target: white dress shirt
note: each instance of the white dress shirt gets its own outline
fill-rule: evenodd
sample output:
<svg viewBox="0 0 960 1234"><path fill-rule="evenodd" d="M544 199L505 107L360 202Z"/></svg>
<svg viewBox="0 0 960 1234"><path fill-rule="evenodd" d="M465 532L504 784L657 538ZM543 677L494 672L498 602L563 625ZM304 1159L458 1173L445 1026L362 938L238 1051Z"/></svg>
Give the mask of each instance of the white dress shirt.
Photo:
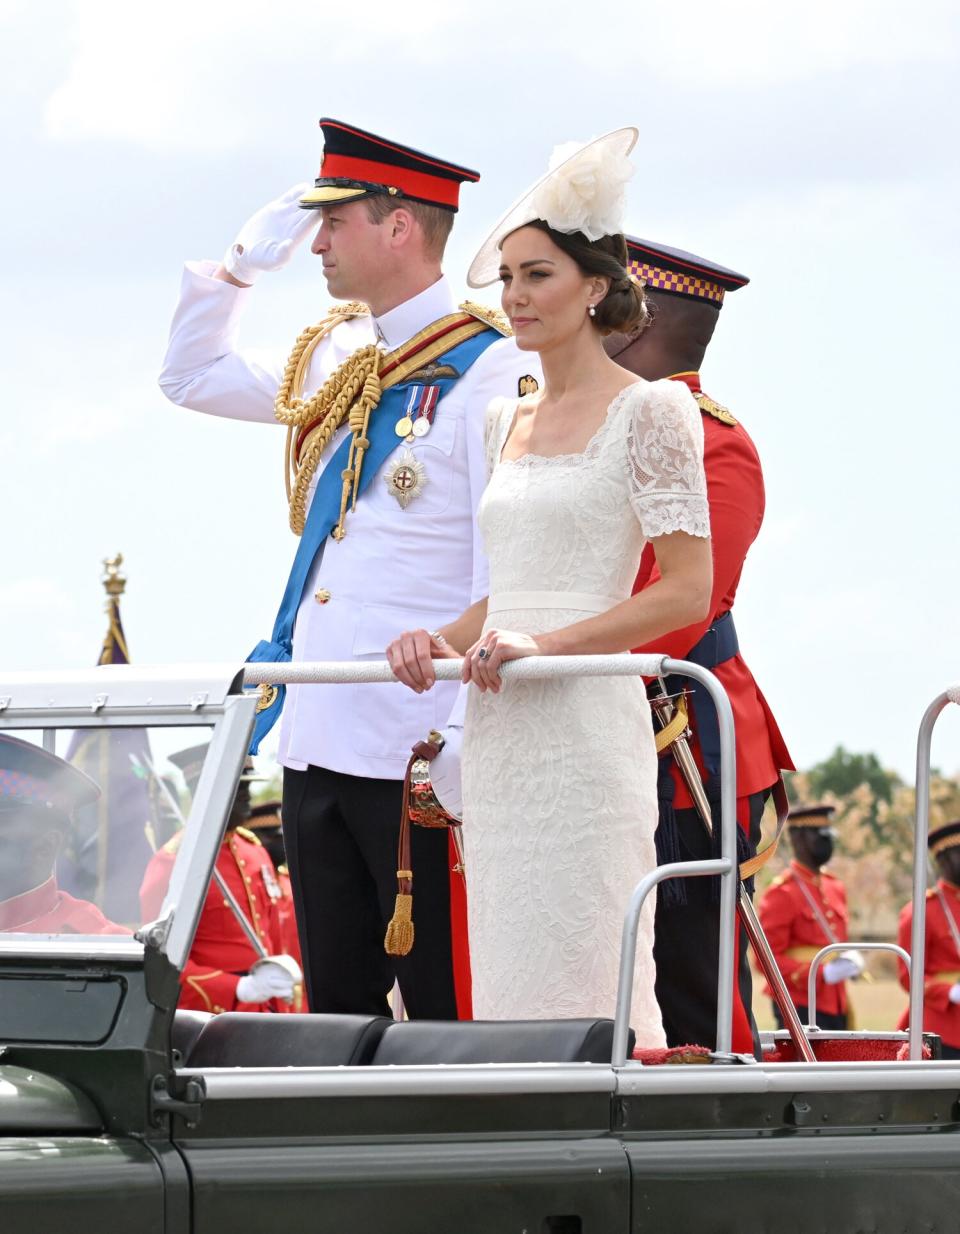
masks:
<svg viewBox="0 0 960 1234"><path fill-rule="evenodd" d="M348 515L344 540L329 539L305 589L294 630L294 660L383 660L387 643L404 630L442 626L487 593L486 567L474 515L487 478L483 436L484 412L492 397L517 395L520 378L529 373L540 379L538 357L519 351L511 338L493 342L438 403L431 432L409 444L397 437L397 449L410 449L426 470L424 491L402 508L384 481L397 455L391 454ZM402 779L412 744L445 725L457 692L457 683L439 683L421 696L399 685L310 685L289 687L281 725L280 762L298 770L311 764L357 776ZM274 402L287 355L266 356L238 348L239 317L251 291L213 278L216 262L187 263L160 382L165 395L180 406L231 418L274 422ZM315 349L302 395L307 398L355 350L375 340L390 351L456 308L447 280L443 279L379 318L363 317L340 323ZM345 425L330 442L317 476L348 430ZM251 630L250 647L272 632Z"/></svg>

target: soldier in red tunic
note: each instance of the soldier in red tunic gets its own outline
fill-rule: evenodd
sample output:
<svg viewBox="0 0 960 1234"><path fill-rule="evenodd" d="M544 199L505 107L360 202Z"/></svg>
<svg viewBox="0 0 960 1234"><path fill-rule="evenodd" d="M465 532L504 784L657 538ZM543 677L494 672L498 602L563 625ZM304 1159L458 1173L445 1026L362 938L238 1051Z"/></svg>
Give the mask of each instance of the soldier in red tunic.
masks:
<svg viewBox="0 0 960 1234"><path fill-rule="evenodd" d="M302 1000L300 965L285 952L280 930L279 904L281 891L273 863L257 836L241 825L249 817L252 763L241 778L215 866L263 944L269 959L261 959L215 881L211 881L181 984L180 1007L218 1013L224 1011L293 1011ZM159 915L182 835L181 831L155 854L148 866L139 892L145 921ZM192 792L196 785L207 747L203 744L171 756L171 761L180 767Z"/></svg>
<svg viewBox="0 0 960 1234"><path fill-rule="evenodd" d="M935 886L927 891L925 928L923 1029L941 1036L942 1056L947 1059L960 1059L960 820L955 820L930 831L927 846L934 859L939 877ZM898 937L900 945L910 951L913 904L909 903L901 910ZM901 984L909 990L909 978L901 964ZM907 1025L905 1015L900 1027Z"/></svg>
<svg viewBox="0 0 960 1234"><path fill-rule="evenodd" d="M701 409L704 434L704 461L710 510L714 576L710 618L636 650L692 660L714 671L730 697L736 728L737 813L742 833L741 859L756 851L764 802L792 762L772 714L740 652L731 613L746 554L761 528L765 498L761 465L752 440L733 415L701 390L699 370L726 294L747 284L747 277L680 250L628 237L629 270L644 284L653 323L636 337L610 336L606 350L617 362L649 381L669 377L688 385ZM715 880L700 878L682 885L662 884L658 892L655 944L657 992L669 1046L715 1043L719 911ZM716 855L686 786L671 756L661 764L658 851L661 861L700 859ZM691 718L691 747L713 807L715 833L719 834L719 736L712 702L695 690ZM752 983L742 928L736 958L733 1047L738 1052L758 1052L759 1044L751 1009ZM634 591L646 588L660 576L650 545L644 551ZM671 679L671 692L681 684Z"/></svg>
<svg viewBox="0 0 960 1234"><path fill-rule="evenodd" d="M301 963L301 952L290 877L286 863L280 811L282 801L275 799L259 803L251 808L247 829L255 833L273 862L276 870L280 893L277 907L282 945L285 952Z"/></svg>
<svg viewBox="0 0 960 1234"><path fill-rule="evenodd" d="M860 953L842 946L847 942L849 918L845 888L839 879L821 869L832 857L835 834L829 822L836 807L820 804L791 810L788 831L795 856L788 869L774 880L759 901L758 912L775 958L793 997L801 1021L809 1023L807 1002L808 980L812 959L824 946L837 942L838 951L820 964L816 988L816 1018L819 1028L845 1030L849 1024L846 981L860 977L864 967Z"/></svg>
<svg viewBox="0 0 960 1234"><path fill-rule="evenodd" d="M74 897L58 888L55 874L56 860L70 828L75 811L99 798L100 790L96 783L72 765L40 747L5 734L0 734L0 932L43 934L130 934L128 930L108 920L95 904Z"/></svg>

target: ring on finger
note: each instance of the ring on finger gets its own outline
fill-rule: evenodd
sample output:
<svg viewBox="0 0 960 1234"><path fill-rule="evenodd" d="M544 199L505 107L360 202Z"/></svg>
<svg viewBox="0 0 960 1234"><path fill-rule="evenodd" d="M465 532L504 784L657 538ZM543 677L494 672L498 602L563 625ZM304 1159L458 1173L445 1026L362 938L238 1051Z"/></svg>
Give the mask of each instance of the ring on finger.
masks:
<svg viewBox="0 0 960 1234"><path fill-rule="evenodd" d="M483 646L478 651L478 659L482 660L486 660L489 656L489 651L487 647Z"/></svg>

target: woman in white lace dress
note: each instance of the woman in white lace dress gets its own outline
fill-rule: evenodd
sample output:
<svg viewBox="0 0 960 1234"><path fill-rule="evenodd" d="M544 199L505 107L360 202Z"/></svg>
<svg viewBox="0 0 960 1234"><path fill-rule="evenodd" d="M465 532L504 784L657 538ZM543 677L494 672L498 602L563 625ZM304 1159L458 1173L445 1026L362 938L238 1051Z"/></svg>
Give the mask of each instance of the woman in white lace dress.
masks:
<svg viewBox="0 0 960 1234"><path fill-rule="evenodd" d="M609 186L625 159L623 129L572 157L580 198L594 168L594 202L569 219L568 185L555 172L509 212L470 269L474 286L500 276L503 306L521 348L540 353L545 387L533 397L494 400L486 415L489 482L477 514L490 567L490 595L437 634L407 632L387 650L397 676L418 691L433 684L432 659L462 653L469 694L463 744L464 835L469 873L469 922L475 1018L561 1018L612 1014L616 993L622 916L635 883L655 865L656 756L649 708L640 678L589 678L501 683L497 672L503 661L529 655L621 653L703 618L710 597L711 563L700 413L682 383L639 381L604 355L602 335L634 328L645 317L642 289L627 276L623 235L609 233ZM665 1044L654 991L652 900L642 917L631 1021L643 1046ZM635 597L630 594L646 541L655 546L662 579Z"/></svg>

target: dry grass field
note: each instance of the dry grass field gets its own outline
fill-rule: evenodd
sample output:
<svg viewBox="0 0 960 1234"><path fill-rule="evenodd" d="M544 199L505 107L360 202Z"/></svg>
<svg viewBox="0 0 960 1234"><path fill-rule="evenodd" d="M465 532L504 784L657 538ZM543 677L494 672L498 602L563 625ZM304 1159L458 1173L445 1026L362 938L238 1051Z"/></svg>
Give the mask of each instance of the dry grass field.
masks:
<svg viewBox="0 0 960 1234"><path fill-rule="evenodd" d="M848 984L848 992L853 1006L856 1028L886 1031L895 1029L902 1014L907 1006L907 995L893 976L877 974L871 982L860 981ZM754 972L754 1013L760 1029L772 1029L776 1027L769 998L762 993L763 982Z"/></svg>

